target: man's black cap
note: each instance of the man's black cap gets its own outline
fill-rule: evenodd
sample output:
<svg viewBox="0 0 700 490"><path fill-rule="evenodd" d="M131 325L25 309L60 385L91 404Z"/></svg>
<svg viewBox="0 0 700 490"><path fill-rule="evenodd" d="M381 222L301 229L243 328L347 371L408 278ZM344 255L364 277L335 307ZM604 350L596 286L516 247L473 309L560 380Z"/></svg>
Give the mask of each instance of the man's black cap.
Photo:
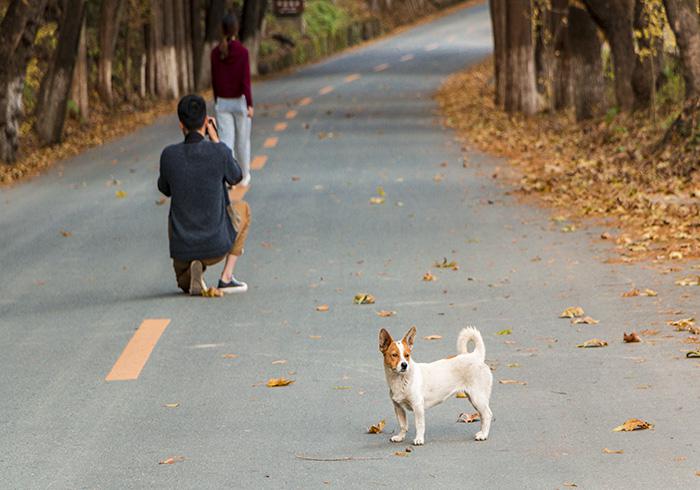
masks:
<svg viewBox="0 0 700 490"><path fill-rule="evenodd" d="M203 126L206 118L206 104L204 100L201 96L194 94L190 95L187 95L181 98L178 104L178 115L179 119L188 131L197 130Z"/></svg>

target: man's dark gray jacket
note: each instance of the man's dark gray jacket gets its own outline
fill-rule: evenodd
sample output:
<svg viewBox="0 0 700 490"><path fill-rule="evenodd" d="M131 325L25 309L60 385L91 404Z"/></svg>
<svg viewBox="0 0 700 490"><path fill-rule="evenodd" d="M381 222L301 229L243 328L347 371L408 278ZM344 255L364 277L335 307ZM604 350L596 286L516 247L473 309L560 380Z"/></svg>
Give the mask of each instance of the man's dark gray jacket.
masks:
<svg viewBox="0 0 700 490"><path fill-rule="evenodd" d="M235 185L242 179L242 173L230 150L225 144L208 141L199 133L191 132L186 137L184 142L168 146L163 150L160 160L160 175L158 181L158 189L166 196L171 197L169 217L170 257L185 261L199 260L224 256L228 253L235 239L236 234L226 210L229 200L226 184Z"/></svg>

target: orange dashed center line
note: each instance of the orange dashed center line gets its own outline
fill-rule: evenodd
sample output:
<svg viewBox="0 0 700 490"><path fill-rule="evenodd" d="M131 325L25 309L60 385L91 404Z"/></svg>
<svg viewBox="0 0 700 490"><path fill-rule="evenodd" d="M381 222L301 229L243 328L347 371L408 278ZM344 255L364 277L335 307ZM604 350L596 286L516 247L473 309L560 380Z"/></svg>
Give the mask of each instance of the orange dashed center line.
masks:
<svg viewBox="0 0 700 490"><path fill-rule="evenodd" d="M253 158L253 159L251 163L251 168L255 170L259 170L263 168L265 165L268 159L267 155L258 155Z"/></svg>
<svg viewBox="0 0 700 490"><path fill-rule="evenodd" d="M265 147L263 148L273 148L277 146L278 142L278 138L276 137L268 137L265 141L263 146Z"/></svg>
<svg viewBox="0 0 700 490"><path fill-rule="evenodd" d="M334 91L334 87L332 86L325 86L319 90L319 94L322 95L324 95L330 93Z"/></svg>
<svg viewBox="0 0 700 490"><path fill-rule="evenodd" d="M105 379L107 381L133 380L138 378L152 351L162 334L170 322L170 319L146 319L141 324L130 340L120 356Z"/></svg>
<svg viewBox="0 0 700 490"><path fill-rule="evenodd" d="M285 118L288 119L294 119L297 115L297 111L295 110L290 110L286 113Z"/></svg>
<svg viewBox="0 0 700 490"><path fill-rule="evenodd" d="M306 106L312 103L313 99L310 97L306 97L302 99L301 99L298 104L300 106Z"/></svg>
<svg viewBox="0 0 700 490"><path fill-rule="evenodd" d="M377 72L383 71L389 68L390 65L388 63L384 63L374 67L374 71Z"/></svg>
<svg viewBox="0 0 700 490"><path fill-rule="evenodd" d="M431 43L425 47L425 51L432 51L438 48L440 44L436 43Z"/></svg>
<svg viewBox="0 0 700 490"><path fill-rule="evenodd" d="M403 62L409 61L414 59L415 56L412 54L406 54L400 58L400 61Z"/></svg>
<svg viewBox="0 0 700 490"><path fill-rule="evenodd" d="M275 124L274 129L275 131L280 132L286 130L288 126L286 122L279 122Z"/></svg>
<svg viewBox="0 0 700 490"><path fill-rule="evenodd" d="M356 73L354 74L353 74L346 76L344 80L346 83L350 83L357 80L361 78L361 75Z"/></svg>

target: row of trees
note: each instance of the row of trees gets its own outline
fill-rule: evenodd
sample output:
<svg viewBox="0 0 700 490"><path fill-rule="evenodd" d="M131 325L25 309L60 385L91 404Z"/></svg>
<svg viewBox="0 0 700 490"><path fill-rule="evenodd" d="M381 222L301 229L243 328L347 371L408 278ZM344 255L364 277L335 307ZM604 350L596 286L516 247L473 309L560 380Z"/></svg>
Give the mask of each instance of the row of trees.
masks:
<svg viewBox="0 0 700 490"><path fill-rule="evenodd" d="M209 52L221 37L220 22L226 10L237 10L240 20L240 38L251 51L251 66L255 66L262 24L268 5L268 0L8 0L0 2L0 13L4 12L0 26L0 55L4 61L0 69L0 161L14 163L18 153L20 126L25 116L32 116L34 131L41 145L49 145L61 141L69 99L74 101L81 116L87 119L95 93L101 105L111 107L118 101L152 98L176 98L185 93L206 88L210 85ZM33 114L25 115L23 99L26 89L27 70L31 63L38 63L43 74L35 99ZM53 28L51 48L47 53L38 46L37 35L41 30Z"/></svg>
<svg viewBox="0 0 700 490"><path fill-rule="evenodd" d="M700 95L700 5L697 0L491 0L490 5L495 49L494 60L497 105L508 111L529 114L544 110L560 110L573 105L578 120L590 118L605 110L605 67L611 64L615 104L619 110L629 112L650 107L659 84L663 83L665 58L664 48L665 26L669 26L675 38L676 57L685 82L685 97L692 102ZM609 49L602 49L604 42ZM609 52L609 59L603 55Z"/></svg>

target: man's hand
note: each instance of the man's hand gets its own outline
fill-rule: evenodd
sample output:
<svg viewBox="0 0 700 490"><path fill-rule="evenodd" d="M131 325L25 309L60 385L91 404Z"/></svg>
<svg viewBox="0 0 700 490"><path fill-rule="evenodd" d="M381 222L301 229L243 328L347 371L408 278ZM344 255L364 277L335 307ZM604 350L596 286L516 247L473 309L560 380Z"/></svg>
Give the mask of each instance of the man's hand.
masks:
<svg viewBox="0 0 700 490"><path fill-rule="evenodd" d="M254 108L251 106L250 105L247 109L247 114L249 118L253 118L254 114Z"/></svg>
<svg viewBox="0 0 700 490"><path fill-rule="evenodd" d="M206 131L211 141L216 143L220 142L217 129L216 120L212 117L207 117L206 127Z"/></svg>

